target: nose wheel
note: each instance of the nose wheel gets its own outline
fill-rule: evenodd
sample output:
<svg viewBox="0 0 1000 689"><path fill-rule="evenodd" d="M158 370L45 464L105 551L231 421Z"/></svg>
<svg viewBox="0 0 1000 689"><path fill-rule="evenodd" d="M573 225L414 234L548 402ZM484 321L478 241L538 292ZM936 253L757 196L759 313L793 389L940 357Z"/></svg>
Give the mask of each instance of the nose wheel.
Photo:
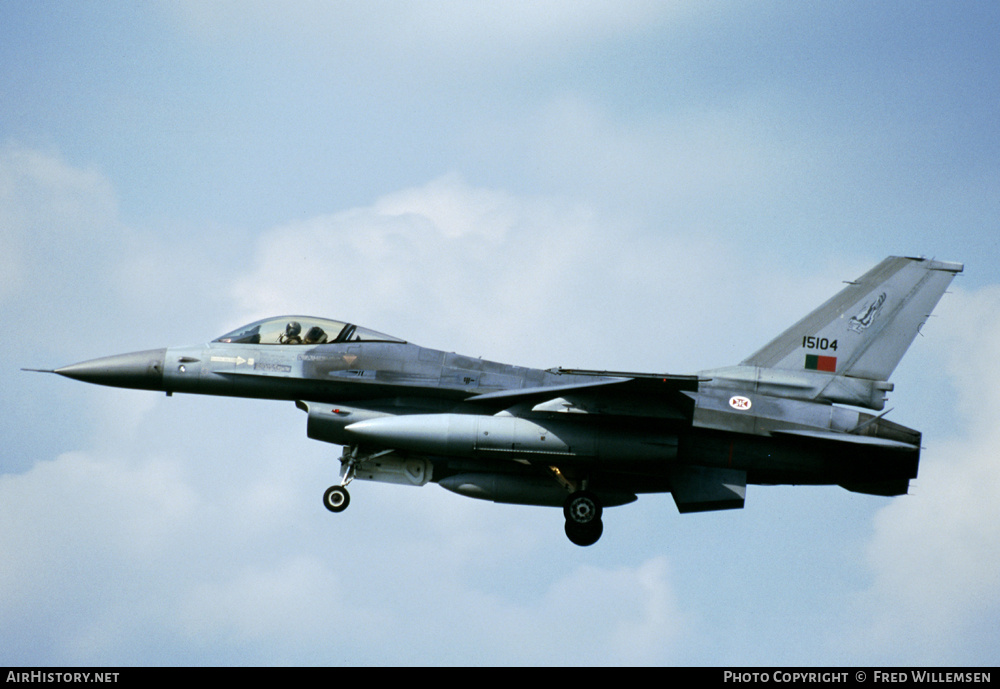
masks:
<svg viewBox="0 0 1000 689"><path fill-rule="evenodd" d="M323 498L324 506L330 511L336 513L341 512L347 508L350 502L350 494L344 486L336 485L328 488L325 492Z"/></svg>
<svg viewBox="0 0 1000 689"><path fill-rule="evenodd" d="M573 493L569 496L564 504L565 532L570 541L579 546L589 546L597 542L603 533L603 523L601 519L603 510L599 498L589 491L581 490Z"/></svg>

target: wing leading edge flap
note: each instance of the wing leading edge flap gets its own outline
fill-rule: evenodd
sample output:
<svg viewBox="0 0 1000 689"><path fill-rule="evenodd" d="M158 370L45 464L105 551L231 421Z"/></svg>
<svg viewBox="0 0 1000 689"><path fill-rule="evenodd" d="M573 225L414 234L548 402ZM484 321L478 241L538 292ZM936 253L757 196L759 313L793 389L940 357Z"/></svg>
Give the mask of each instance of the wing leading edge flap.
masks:
<svg viewBox="0 0 1000 689"><path fill-rule="evenodd" d="M683 513L744 508L746 485L746 472L741 470L685 465L678 465L671 471L671 492L679 512Z"/></svg>

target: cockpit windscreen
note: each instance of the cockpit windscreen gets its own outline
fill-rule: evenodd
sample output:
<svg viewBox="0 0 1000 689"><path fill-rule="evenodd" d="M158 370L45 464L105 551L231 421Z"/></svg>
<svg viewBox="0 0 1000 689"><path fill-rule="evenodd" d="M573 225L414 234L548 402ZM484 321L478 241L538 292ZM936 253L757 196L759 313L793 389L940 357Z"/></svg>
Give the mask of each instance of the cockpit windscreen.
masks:
<svg viewBox="0 0 1000 689"><path fill-rule="evenodd" d="M227 343L258 344L311 345L331 343L373 341L403 343L401 339L348 323L319 318L296 316L284 316L254 322L217 338L214 342Z"/></svg>

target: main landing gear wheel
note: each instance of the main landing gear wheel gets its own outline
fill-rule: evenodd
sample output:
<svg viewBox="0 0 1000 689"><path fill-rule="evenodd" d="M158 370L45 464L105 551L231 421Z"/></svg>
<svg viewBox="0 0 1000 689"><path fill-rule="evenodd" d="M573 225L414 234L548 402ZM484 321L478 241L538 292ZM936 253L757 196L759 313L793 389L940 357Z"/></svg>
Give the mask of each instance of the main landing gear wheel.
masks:
<svg viewBox="0 0 1000 689"><path fill-rule="evenodd" d="M341 512L347 508L350 502L350 495L345 487L337 485L330 487L325 491L323 501L326 508L332 512L337 513Z"/></svg>
<svg viewBox="0 0 1000 689"><path fill-rule="evenodd" d="M603 532L603 522L600 520L585 526L574 524L573 522L567 521L565 525L565 532L570 541L576 545L581 546L590 546L597 542L600 538Z"/></svg>
<svg viewBox="0 0 1000 689"><path fill-rule="evenodd" d="M587 525L594 521L600 521L602 514L602 506L600 500L593 493L584 490L571 493L564 504L564 515L567 521L579 525Z"/></svg>
<svg viewBox="0 0 1000 689"><path fill-rule="evenodd" d="M592 545L599 539L603 532L603 524L601 518L603 510L599 498L588 491L576 491L569 496L564 504L564 515L566 519L565 530L567 536L575 545L586 546Z"/></svg>

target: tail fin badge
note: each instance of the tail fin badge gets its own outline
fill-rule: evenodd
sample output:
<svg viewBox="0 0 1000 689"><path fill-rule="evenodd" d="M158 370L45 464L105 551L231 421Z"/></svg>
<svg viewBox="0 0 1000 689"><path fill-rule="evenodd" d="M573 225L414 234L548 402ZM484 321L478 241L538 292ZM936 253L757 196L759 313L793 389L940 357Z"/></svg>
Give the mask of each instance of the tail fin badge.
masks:
<svg viewBox="0 0 1000 689"><path fill-rule="evenodd" d="M752 403L750 399L744 396L732 396L729 401L729 405L736 410L745 411L751 409Z"/></svg>
<svg viewBox="0 0 1000 689"><path fill-rule="evenodd" d="M851 318L848 324L848 328L857 333L861 333L872 325L879 314L886 299L887 295L884 291L880 296L855 316Z"/></svg>

